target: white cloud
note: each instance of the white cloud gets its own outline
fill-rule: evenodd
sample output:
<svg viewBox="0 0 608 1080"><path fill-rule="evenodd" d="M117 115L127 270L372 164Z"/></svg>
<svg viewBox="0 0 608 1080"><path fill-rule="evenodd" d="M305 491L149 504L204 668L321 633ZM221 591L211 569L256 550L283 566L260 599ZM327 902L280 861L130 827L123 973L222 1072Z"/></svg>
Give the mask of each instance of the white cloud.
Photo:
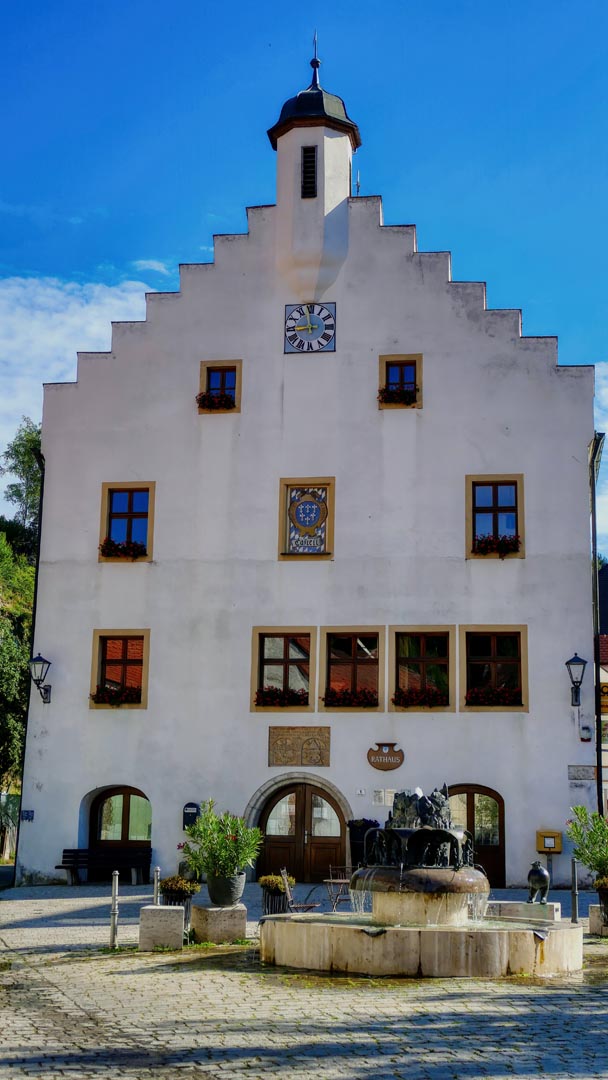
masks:
<svg viewBox="0 0 608 1080"><path fill-rule="evenodd" d="M172 272L165 263L159 260L147 259L133 261L131 264L135 269L142 272L150 271L169 276Z"/></svg>
<svg viewBox="0 0 608 1080"><path fill-rule="evenodd" d="M129 281L113 286L92 283L82 284L51 278L6 278L0 281L0 453L14 436L23 414L40 421L42 406L42 383L76 379L76 351L103 351L111 346L111 321L145 319L145 293L151 287L142 281ZM12 515L13 507L7 508L0 499L0 511Z"/></svg>

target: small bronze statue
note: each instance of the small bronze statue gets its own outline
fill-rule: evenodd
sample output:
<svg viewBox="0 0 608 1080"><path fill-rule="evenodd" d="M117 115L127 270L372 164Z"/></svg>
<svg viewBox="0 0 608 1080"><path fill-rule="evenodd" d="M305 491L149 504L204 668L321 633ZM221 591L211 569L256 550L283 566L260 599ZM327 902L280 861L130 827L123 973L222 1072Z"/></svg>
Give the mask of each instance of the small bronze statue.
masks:
<svg viewBox="0 0 608 1080"><path fill-rule="evenodd" d="M540 892L540 904L546 904L550 883L550 876L548 871L538 859L531 864L531 868L528 874L529 896L527 903L534 903Z"/></svg>

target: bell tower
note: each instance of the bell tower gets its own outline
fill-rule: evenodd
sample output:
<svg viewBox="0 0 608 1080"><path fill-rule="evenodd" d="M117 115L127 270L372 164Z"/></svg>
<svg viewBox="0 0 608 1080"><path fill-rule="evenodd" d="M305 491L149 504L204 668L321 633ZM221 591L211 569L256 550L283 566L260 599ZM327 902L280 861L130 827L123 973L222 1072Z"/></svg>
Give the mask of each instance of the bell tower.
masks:
<svg viewBox="0 0 608 1080"><path fill-rule="evenodd" d="M280 273L288 281L295 300L320 300L336 278L348 250L348 199L351 193L351 156L362 143L358 127L348 116L342 99L321 88L315 34L315 54L311 62L313 72L311 84L284 104L278 121L268 132L271 144L277 152L277 266Z"/></svg>

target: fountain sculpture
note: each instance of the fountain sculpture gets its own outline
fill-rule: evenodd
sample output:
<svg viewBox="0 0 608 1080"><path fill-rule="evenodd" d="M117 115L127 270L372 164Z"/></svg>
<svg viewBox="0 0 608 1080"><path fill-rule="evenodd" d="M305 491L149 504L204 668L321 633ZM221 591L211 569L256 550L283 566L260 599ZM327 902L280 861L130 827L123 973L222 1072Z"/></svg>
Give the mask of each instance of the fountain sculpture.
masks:
<svg viewBox="0 0 608 1080"><path fill-rule="evenodd" d="M367 865L354 873L351 883L351 891L372 892L374 916L387 925L414 923L422 925L458 925L466 919L469 906L476 897L475 909L479 912L491 889L485 871L473 865L473 840L470 832L453 826L450 817L448 790L445 784L442 790L435 789L428 798L418 789L413 793L403 792L396 795L391 813L384 829L371 829L366 836L365 861Z"/></svg>
<svg viewBox="0 0 608 1080"><path fill-rule="evenodd" d="M483 869L474 864L473 836L451 823L448 790L445 785L426 796L420 790L398 793L384 828L372 828L365 837L365 864L354 872L350 885L355 914L290 914L265 917L260 924L260 951L263 962L324 971L356 972L371 975L426 977L474 976L488 978L511 974L546 975L581 970L582 964L582 928L578 925L550 921L483 918L491 886ZM371 894L372 914L363 914L360 899Z"/></svg>

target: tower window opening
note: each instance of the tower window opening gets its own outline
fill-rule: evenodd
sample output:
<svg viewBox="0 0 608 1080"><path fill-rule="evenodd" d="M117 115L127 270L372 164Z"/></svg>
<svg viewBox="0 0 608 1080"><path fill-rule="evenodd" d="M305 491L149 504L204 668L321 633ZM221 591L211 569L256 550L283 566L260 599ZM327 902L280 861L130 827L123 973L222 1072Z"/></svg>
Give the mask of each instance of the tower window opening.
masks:
<svg viewBox="0 0 608 1080"><path fill-rule="evenodd" d="M317 146L303 146L301 158L301 198L316 198L317 194Z"/></svg>

